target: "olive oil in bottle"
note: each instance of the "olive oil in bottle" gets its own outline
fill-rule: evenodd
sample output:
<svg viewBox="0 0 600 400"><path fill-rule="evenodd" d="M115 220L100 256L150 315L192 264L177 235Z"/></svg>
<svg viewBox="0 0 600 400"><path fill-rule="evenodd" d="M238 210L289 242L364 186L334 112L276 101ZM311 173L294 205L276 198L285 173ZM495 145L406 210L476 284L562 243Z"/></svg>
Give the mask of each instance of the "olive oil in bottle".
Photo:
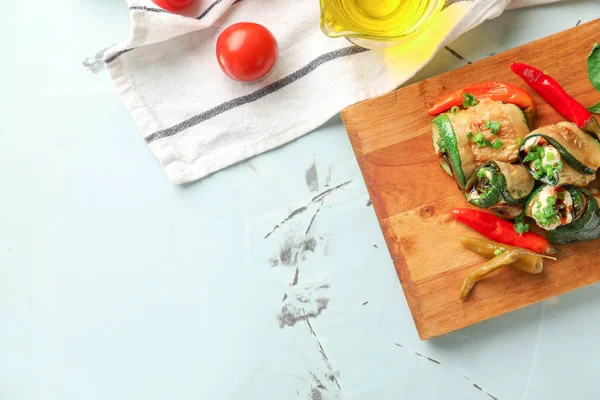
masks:
<svg viewBox="0 0 600 400"><path fill-rule="evenodd" d="M394 40L411 34L423 27L441 8L444 0L320 0L323 13L324 22L329 28L331 36L354 36L379 40Z"/></svg>

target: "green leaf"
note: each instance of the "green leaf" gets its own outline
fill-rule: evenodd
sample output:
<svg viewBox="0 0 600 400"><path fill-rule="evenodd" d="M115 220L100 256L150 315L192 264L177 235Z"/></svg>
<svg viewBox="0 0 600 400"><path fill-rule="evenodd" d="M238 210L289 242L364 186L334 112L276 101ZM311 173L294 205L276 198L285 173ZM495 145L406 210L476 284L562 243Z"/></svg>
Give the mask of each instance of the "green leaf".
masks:
<svg viewBox="0 0 600 400"><path fill-rule="evenodd" d="M589 107L588 108L589 111L593 113L600 113L600 103L599 101L596 105Z"/></svg>
<svg viewBox="0 0 600 400"><path fill-rule="evenodd" d="M597 42L593 47L588 57L587 62L588 72L589 78L592 84L596 90L600 93L600 46Z"/></svg>

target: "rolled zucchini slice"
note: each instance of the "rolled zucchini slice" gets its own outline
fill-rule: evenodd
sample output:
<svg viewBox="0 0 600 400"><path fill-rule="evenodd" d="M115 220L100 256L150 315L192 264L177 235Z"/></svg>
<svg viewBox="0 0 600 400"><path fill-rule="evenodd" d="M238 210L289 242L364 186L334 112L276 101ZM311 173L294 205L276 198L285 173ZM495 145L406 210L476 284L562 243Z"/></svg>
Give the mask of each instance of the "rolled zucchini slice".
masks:
<svg viewBox="0 0 600 400"><path fill-rule="evenodd" d="M536 224L547 231L546 236L549 241L554 244L567 244L596 239L600 237L600 213L598 203L598 193L593 190L571 186L556 187L548 185L543 185L532 194L525 207L525 214L535 220Z"/></svg>
<svg viewBox="0 0 600 400"><path fill-rule="evenodd" d="M477 166L492 161L497 161L510 163L518 160L519 152L519 144L527 135L530 131L525 117L522 110L514 104L508 104L484 98L476 106L454 113L444 113L439 115L433 120L432 127L434 150L442 168L451 176L455 178L459 187L464 190L468 180L476 170ZM492 147L491 143L497 143L501 146ZM476 142L477 137L482 140Z"/></svg>
<svg viewBox="0 0 600 400"><path fill-rule="evenodd" d="M535 182L524 166L516 164L511 164L498 161L492 161L477 168L475 172L469 180L464 190L465 197L470 204L480 208L489 208L505 219L516 219L523 211L524 205L534 189Z"/></svg>
<svg viewBox="0 0 600 400"><path fill-rule="evenodd" d="M584 187L595 179L595 174L600 165L600 142L571 123L563 122L554 125L541 127L531 132L522 142L519 153L520 160L534 178L546 184L555 186L570 185Z"/></svg>

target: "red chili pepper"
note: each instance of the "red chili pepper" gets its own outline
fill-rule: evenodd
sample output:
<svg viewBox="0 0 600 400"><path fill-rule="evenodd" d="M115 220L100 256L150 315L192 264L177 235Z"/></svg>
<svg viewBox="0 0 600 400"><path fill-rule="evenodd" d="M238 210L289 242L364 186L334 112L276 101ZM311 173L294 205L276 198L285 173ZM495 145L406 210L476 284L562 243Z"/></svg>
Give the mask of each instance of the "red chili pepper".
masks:
<svg viewBox="0 0 600 400"><path fill-rule="evenodd" d="M455 219L472 228L487 237L495 241L509 245L526 249L534 252L540 254L552 255L558 253L558 250L549 244L546 238L531 232L526 232L521 235L515 231L513 223L500 218L494 215L481 211L463 208L452 210L452 214Z"/></svg>
<svg viewBox="0 0 600 400"><path fill-rule="evenodd" d="M564 117L575 124L580 128L594 134L600 140L600 126L594 116L585 107L570 96L554 79L537 69L522 63L512 63L510 66L512 71L519 76L533 89L557 111Z"/></svg>
<svg viewBox="0 0 600 400"><path fill-rule="evenodd" d="M446 111L455 106L461 107L463 103L463 98L464 94L472 94L476 99L485 98L489 98L495 101L505 101L503 102L514 104L523 109L531 108L530 112L535 113L535 104L533 99L527 92L520 88L509 84L491 81L489 82L482 82L468 86L440 98L427 110L430 115L437 115Z"/></svg>

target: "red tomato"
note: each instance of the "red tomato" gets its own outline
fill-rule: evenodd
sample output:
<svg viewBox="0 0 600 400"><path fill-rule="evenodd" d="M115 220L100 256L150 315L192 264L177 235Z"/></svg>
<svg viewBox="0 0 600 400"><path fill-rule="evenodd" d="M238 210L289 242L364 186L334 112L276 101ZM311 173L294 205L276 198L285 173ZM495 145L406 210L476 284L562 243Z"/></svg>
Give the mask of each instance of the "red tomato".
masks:
<svg viewBox="0 0 600 400"><path fill-rule="evenodd" d="M155 4L164 9L168 11L175 12L181 10L186 7L196 0L152 0Z"/></svg>
<svg viewBox="0 0 600 400"><path fill-rule="evenodd" d="M221 68L226 75L233 79L241 81L251 81L262 77L268 73L273 67L276 61L278 53L278 46L275 38L270 31L263 26L255 23L242 22L232 25L225 29L220 35L217 41L216 51L217 59Z"/></svg>

